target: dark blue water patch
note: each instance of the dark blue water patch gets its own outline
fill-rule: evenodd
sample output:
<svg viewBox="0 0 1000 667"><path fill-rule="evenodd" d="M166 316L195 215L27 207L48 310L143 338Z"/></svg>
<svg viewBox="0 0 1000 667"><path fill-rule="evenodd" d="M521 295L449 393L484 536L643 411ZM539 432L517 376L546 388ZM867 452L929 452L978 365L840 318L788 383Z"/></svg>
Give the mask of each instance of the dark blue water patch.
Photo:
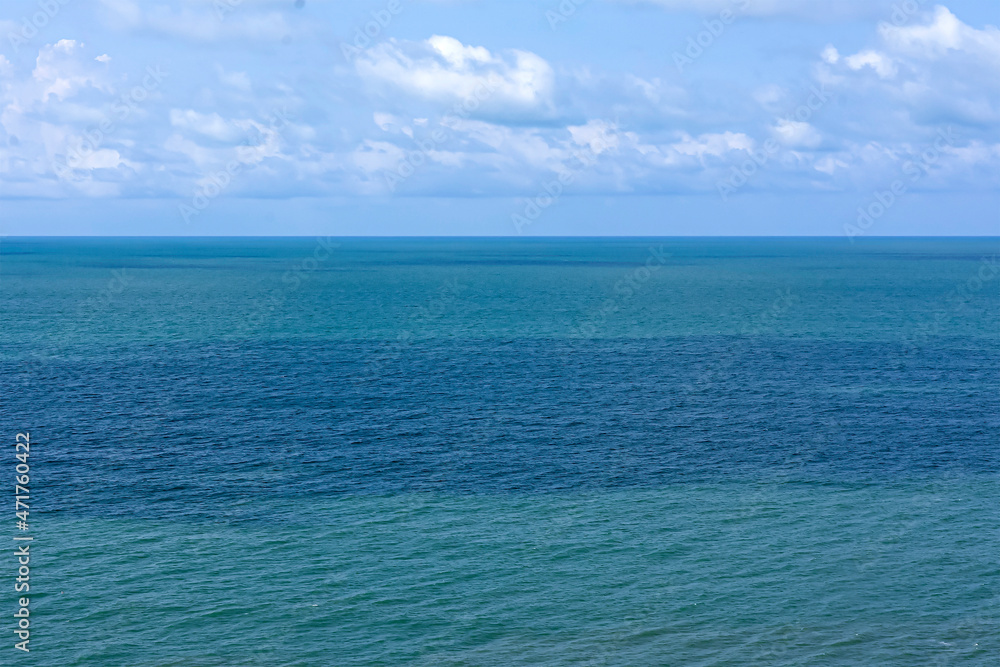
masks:
<svg viewBox="0 0 1000 667"><path fill-rule="evenodd" d="M837 263L874 260L941 261L977 261L1000 252L1000 241L995 237L936 238L932 237L865 237L852 244L844 237L519 237L398 237L221 237L211 238L103 237L51 238L11 237L0 243L0 255L68 265L161 268L181 268L193 260L199 268L202 262L225 260L294 260L311 255L319 243L333 251L330 263L351 266L547 265L618 266L643 261L650 248L662 248L671 254L672 263L685 264L720 260L831 260Z"/></svg>
<svg viewBox="0 0 1000 667"><path fill-rule="evenodd" d="M600 340L423 340L404 345L368 341L146 344L56 358L28 368L9 353L0 368L5 432L31 429L44 507L52 511L159 516L217 511L262 494L299 496L429 491L455 493L530 493L654 486L696 480L787 478L836 481L884 480L948 474L989 476L1000 471L996 434L1000 421L997 375L1000 353L995 347L956 346L909 349L893 345L770 338L703 338Z"/></svg>

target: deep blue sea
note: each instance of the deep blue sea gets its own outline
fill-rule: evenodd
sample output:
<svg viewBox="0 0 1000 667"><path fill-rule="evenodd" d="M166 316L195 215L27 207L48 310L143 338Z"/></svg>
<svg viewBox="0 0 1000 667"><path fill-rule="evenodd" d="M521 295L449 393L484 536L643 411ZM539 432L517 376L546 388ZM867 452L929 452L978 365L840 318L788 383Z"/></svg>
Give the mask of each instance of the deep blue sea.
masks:
<svg viewBox="0 0 1000 667"><path fill-rule="evenodd" d="M14 499L5 500L1 664L66 666L409 665L999 665L1000 650L1000 239L982 239L452 239L5 239L0 240L0 435L12 445L16 432L31 432L31 653L14 652ZM0 463L0 486L12 492L15 460L11 446Z"/></svg>

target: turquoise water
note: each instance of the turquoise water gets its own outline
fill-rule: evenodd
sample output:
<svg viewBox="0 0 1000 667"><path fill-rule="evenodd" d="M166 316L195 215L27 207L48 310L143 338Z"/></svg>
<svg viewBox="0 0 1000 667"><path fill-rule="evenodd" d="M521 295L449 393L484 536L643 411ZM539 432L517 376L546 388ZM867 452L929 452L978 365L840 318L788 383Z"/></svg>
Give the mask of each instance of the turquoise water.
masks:
<svg viewBox="0 0 1000 667"><path fill-rule="evenodd" d="M91 518L46 520L39 527L47 593L38 606L40 652L95 664L173 665L294 664L577 664L600 665L659 664L991 664L998 652L996 482L943 481L870 485L815 485L776 481L741 484L685 484L656 489L498 497L410 494L274 503L275 520L244 523Z"/></svg>
<svg viewBox="0 0 1000 667"><path fill-rule="evenodd" d="M1000 277L993 273L997 239L867 239L855 246L835 239L705 240L57 240L4 239L0 248L2 421L4 433L33 432L32 652L28 657L2 647L5 664L74 665L856 665L994 665L1000 661L1000 442Z"/></svg>

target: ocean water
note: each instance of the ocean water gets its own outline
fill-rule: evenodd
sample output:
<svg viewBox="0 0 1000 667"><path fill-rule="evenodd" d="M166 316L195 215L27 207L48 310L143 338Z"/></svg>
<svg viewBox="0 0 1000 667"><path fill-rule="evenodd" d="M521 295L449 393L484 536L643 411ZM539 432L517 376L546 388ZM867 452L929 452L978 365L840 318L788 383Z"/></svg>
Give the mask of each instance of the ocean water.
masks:
<svg viewBox="0 0 1000 667"><path fill-rule="evenodd" d="M996 665L1000 656L1000 240L985 239L501 239L2 239L0 245L0 415L3 437L32 432L32 653L0 647L3 665ZM4 627L11 628L16 595L8 593ZM16 576L11 557L0 577Z"/></svg>

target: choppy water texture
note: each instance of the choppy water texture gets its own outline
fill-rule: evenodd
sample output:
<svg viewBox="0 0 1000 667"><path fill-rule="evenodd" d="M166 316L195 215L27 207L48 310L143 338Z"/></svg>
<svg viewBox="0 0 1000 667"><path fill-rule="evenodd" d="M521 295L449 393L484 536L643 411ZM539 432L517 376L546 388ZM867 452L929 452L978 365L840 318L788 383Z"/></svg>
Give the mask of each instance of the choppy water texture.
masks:
<svg viewBox="0 0 1000 667"><path fill-rule="evenodd" d="M0 245L0 425L5 438L31 430L33 491L32 652L28 657L1 646L4 665L1000 665L1000 281L997 239L786 239L368 240L362 239L70 240L4 239Z"/></svg>

